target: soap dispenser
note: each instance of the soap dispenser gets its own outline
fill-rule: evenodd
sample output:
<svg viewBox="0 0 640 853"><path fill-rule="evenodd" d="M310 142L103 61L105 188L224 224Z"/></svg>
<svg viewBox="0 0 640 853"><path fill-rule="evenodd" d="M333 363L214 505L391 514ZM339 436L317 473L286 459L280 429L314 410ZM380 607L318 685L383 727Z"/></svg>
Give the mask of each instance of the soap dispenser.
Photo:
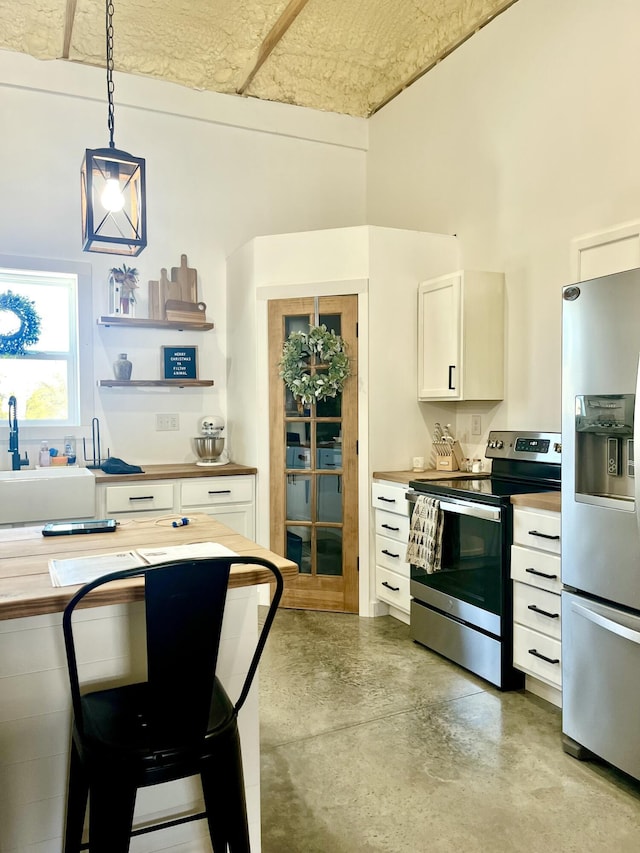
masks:
<svg viewBox="0 0 640 853"><path fill-rule="evenodd" d="M40 450L39 455L39 463L40 467L46 467L50 466L50 455L47 441L42 441Z"/></svg>

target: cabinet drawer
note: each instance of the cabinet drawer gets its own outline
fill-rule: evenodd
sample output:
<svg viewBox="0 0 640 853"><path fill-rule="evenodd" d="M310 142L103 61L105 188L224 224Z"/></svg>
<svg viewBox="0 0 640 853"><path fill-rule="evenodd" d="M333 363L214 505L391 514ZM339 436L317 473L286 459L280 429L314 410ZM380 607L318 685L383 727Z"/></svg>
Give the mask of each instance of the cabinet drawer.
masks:
<svg viewBox="0 0 640 853"><path fill-rule="evenodd" d="M408 577L403 577L392 571L380 566L376 566L376 594L377 598L386 602L409 614L410 606L410 583Z"/></svg>
<svg viewBox="0 0 640 853"><path fill-rule="evenodd" d="M513 662L515 667L531 674L556 687L561 687L561 644L559 640L550 638L532 629L516 624L514 628L514 643Z"/></svg>
<svg viewBox="0 0 640 853"><path fill-rule="evenodd" d="M372 487L372 504L375 508L384 510L388 512L397 513L409 516L409 511L408 504L405 497L408 487L404 487L398 484L373 482Z"/></svg>
<svg viewBox="0 0 640 853"><path fill-rule="evenodd" d="M532 512L516 508L514 512L514 524L513 539L514 543L558 554L560 553L560 532L561 522L559 513L549 512Z"/></svg>
<svg viewBox="0 0 640 853"><path fill-rule="evenodd" d="M135 512L149 510L173 510L174 502L174 494L173 483L160 483L149 482L135 485L111 486L106 487L106 514L122 512Z"/></svg>
<svg viewBox="0 0 640 853"><path fill-rule="evenodd" d="M561 600L559 595L523 583L515 582L513 588L514 594L513 605L514 609L513 614L514 621L560 641L561 633Z"/></svg>
<svg viewBox="0 0 640 853"><path fill-rule="evenodd" d="M551 592L560 593L562 588L561 579L561 564L559 556L516 545L511 547L511 578L516 581L520 581Z"/></svg>
<svg viewBox="0 0 640 853"><path fill-rule="evenodd" d="M253 498L253 477L241 477L223 476L191 480L181 484L181 507L200 506L245 502L251 502Z"/></svg>
<svg viewBox="0 0 640 853"><path fill-rule="evenodd" d="M385 567L399 573L404 577L409 578L410 574L410 565L405 561L406 551L406 544L382 536L376 535L376 565Z"/></svg>
<svg viewBox="0 0 640 853"><path fill-rule="evenodd" d="M375 515L375 530L376 534L402 542L406 546L408 540L409 530L409 516L402 516L382 510L376 510Z"/></svg>

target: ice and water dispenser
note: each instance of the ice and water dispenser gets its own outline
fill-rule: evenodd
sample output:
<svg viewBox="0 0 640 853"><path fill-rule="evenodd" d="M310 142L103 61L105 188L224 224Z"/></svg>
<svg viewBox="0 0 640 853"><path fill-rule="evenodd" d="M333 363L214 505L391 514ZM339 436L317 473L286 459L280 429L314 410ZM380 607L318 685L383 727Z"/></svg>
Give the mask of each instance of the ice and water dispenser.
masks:
<svg viewBox="0 0 640 853"><path fill-rule="evenodd" d="M613 395L580 395L576 397L575 425L576 435L576 500L597 503L610 500L634 501L634 443L633 438L635 394L617 394Z"/></svg>

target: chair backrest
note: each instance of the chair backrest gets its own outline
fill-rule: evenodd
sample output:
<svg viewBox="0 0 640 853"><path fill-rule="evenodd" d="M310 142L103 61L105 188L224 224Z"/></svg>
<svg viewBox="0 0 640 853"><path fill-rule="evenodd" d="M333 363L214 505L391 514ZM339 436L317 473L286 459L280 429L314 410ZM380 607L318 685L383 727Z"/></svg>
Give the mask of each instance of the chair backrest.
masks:
<svg viewBox="0 0 640 853"><path fill-rule="evenodd" d="M206 729L216 670L224 610L231 565L236 564L260 565L270 570L276 581L276 588L236 705L236 712L242 706L250 689L283 589L282 575L275 565L261 558L235 556L171 562L110 573L84 585L70 600L63 613L63 627L76 725L82 730L82 714L72 616L77 606L93 590L110 582L138 577L144 578L148 680L155 709L162 709L162 716L181 727L188 725L195 737L203 734Z"/></svg>

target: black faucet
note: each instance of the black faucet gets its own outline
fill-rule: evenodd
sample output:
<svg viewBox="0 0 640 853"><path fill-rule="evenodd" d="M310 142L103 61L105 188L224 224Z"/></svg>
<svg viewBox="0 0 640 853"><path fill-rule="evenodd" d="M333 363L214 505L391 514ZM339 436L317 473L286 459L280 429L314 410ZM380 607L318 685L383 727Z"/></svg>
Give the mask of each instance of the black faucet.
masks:
<svg viewBox="0 0 640 853"><path fill-rule="evenodd" d="M9 409L9 452L12 457L12 470L19 471L21 467L29 465L28 455L25 451L25 458L21 460L19 450L19 437L18 424L16 412L17 403L16 396L10 396L8 405Z"/></svg>

